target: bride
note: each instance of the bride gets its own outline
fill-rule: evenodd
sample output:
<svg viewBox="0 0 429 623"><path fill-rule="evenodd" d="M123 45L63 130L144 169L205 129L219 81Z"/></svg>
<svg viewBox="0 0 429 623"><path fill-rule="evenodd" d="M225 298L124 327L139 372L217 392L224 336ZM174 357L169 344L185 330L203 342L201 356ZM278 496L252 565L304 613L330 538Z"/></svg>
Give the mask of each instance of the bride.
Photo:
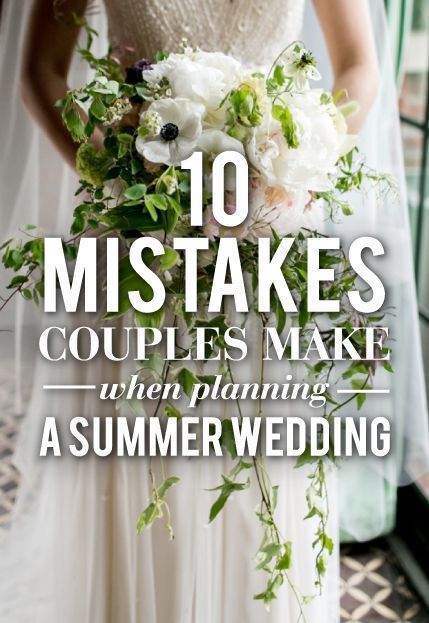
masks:
<svg viewBox="0 0 429 623"><path fill-rule="evenodd" d="M182 482L168 494L176 540L170 542L161 521L140 535L135 532L136 518L146 505L151 490L145 467L138 458L37 459L42 420L48 415L64 418L115 415L89 395L75 392L45 394L43 382L92 383L123 380L124 370L103 359L86 363L37 366L34 389L16 459L22 474L22 484L9 537L2 547L0 623L125 623L287 623L299 621L302 607L307 623L334 623L339 620L338 587L338 533L335 474L330 479L330 531L336 545L329 563L322 594L301 607L295 593L313 595L316 576L312 542L315 524L310 520L302 521L306 513L305 494L307 470L295 470L287 460L270 463L271 480L279 485L278 521L293 543L291 586L282 586L269 612L253 596L261 591L263 580L254 567L253 558L261 537L253 512L257 497L253 487L236 495L213 524L206 525L212 496L205 490L217 485L218 466L213 469L213 459L175 459L174 472L179 474ZM249 66L265 67L290 42L300 37L305 0L172 0L105 0L109 39L115 54L125 68L139 57L152 59L158 50L175 50L184 37L190 45L232 54ZM79 30L71 14L83 15L88 8L86 0L34 0L25 35L22 74L22 92L27 108L58 150L58 154L74 168L76 147L63 127L60 115L52 105L66 93L70 65ZM378 79L377 58L366 0L313 0L327 42L335 80L333 91L344 89L350 99L359 102L359 110L350 120L350 132L359 132L376 94ZM87 322L95 326L106 322L93 313ZM100 132L95 141L101 146L103 138Z"/></svg>

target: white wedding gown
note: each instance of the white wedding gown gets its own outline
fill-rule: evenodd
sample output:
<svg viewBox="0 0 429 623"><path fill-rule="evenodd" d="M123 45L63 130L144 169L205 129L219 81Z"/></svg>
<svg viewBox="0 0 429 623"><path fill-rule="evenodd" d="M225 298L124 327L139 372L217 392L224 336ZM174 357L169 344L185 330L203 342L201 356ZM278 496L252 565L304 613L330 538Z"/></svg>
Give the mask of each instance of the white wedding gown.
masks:
<svg viewBox="0 0 429 623"><path fill-rule="evenodd" d="M265 573L255 570L254 556L263 535L254 511L258 500L256 487L237 493L213 523L208 525L209 510L216 494L206 490L219 484L221 471L229 470L228 459L175 459L166 461L167 473L181 476L181 482L167 493L176 539L170 542L162 520L138 536L135 528L138 515L147 506L150 490L146 458L78 458L69 457L38 459L42 423L48 414L65 421L74 416L115 415L114 406L101 405L93 392L45 392L43 383L83 384L125 380L128 370L101 358L91 363L40 364L36 370L33 395L24 423L17 458L23 479L12 525L0 549L0 623L297 623L300 609L291 590L284 584L269 612L252 596L264 590ZM300 34L304 0L173 0L169 2L142 0L106 0L110 37L115 53L126 63L141 57L153 59L156 50L174 50L185 36L191 45L233 54L249 66L270 64L280 51ZM291 578L303 595L315 594L315 553L311 546L316 525L314 520L302 520L306 514L305 490L308 484L307 469L294 469L294 461L275 459L269 465L272 483L280 485L277 520L286 538L293 543ZM305 607L306 623L335 623L339 620L338 587L339 580L335 477L331 474L329 531L335 542L335 551L329 562L322 595ZM101 324L101 315L68 317L67 325ZM239 375L254 374L252 362L248 360ZM62 320L47 317L44 324L53 325ZM276 370L280 377L288 373L285 368Z"/></svg>

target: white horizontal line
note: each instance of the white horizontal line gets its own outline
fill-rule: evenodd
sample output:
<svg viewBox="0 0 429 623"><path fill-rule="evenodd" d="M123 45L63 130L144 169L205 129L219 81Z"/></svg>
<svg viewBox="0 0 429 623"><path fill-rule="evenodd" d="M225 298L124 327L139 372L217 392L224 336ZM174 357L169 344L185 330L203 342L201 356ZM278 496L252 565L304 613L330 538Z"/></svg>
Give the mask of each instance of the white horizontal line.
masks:
<svg viewBox="0 0 429 623"><path fill-rule="evenodd" d="M64 390L71 389L75 390L96 389L96 385L43 385L43 389L52 390Z"/></svg>
<svg viewBox="0 0 429 623"><path fill-rule="evenodd" d="M363 393L384 394L389 394L391 390L387 389L338 389L336 393L349 394Z"/></svg>

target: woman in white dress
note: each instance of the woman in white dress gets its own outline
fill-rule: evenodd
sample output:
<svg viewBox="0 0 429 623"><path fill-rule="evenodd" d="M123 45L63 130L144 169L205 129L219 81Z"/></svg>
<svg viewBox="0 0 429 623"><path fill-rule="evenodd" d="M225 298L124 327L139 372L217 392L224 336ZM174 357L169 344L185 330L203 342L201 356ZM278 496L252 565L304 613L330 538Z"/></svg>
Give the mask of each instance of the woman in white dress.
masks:
<svg viewBox="0 0 429 623"><path fill-rule="evenodd" d="M37 459L42 421L48 414L67 419L74 416L114 415L91 396L73 392L47 395L42 388L44 383L76 383L123 380L121 368L99 360L92 364L39 365L17 458L23 482L3 559L7 564L7 575L2 563L0 623L172 623L296 623L301 611L291 589L283 585L269 613L252 596L263 589L263 574L255 571L252 559L262 535L253 511L257 497L253 487L236 495L213 524L207 526L208 511L213 498L204 490L218 484L220 465L208 459L178 460L167 468L181 477L181 483L168 494L176 537L171 543L161 522L138 537L135 531L136 518L146 505L150 490L145 462L138 459ZM110 41L124 66L140 57L153 58L157 50L175 50L184 36L191 45L232 54L249 66L266 66L287 44L300 37L304 0L157 0L105 0ZM69 14L86 12L87 0L34 0L26 35L23 69L23 95L26 105L66 161L73 167L76 147L70 139L53 104L64 95L78 28ZM350 131L358 132L375 95L377 84L377 61L366 1L314 0L327 42L335 75L335 90L346 89L349 98L359 101L360 110L350 121ZM280 485L277 519L293 545L291 578L303 595L314 594L314 553L311 546L315 524L310 520L304 521L306 473L285 460L273 465L272 481ZM335 623L338 619L338 534L334 479L331 484L330 531L337 547L328 567L323 594L304 608L307 623ZM75 317L72 324L102 324L101 313L81 322Z"/></svg>

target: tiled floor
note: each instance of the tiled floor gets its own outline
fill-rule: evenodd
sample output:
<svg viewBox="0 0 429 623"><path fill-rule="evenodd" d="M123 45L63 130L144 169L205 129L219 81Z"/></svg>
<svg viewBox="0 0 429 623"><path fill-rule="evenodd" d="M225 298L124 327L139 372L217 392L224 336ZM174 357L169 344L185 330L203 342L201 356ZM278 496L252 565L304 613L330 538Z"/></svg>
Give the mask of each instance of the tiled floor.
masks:
<svg viewBox="0 0 429 623"><path fill-rule="evenodd" d="M407 622L418 623L429 623L429 614L425 607L413 592L402 571L398 562L389 550L385 541L381 540L370 544L361 544L343 548L341 562L341 611L342 623L381 623L388 622L403 623Z"/></svg>
<svg viewBox="0 0 429 623"><path fill-rule="evenodd" d="M384 540L370 544L345 547L342 552L341 571L341 623L381 623L385 622L402 623L429 623L429 614L411 589L393 555L388 551ZM0 526L7 523L13 506L18 484L18 474L11 462L11 458L16 438L22 418L14 416L11 396L12 374L9 367L9 373L3 370L0 379Z"/></svg>

